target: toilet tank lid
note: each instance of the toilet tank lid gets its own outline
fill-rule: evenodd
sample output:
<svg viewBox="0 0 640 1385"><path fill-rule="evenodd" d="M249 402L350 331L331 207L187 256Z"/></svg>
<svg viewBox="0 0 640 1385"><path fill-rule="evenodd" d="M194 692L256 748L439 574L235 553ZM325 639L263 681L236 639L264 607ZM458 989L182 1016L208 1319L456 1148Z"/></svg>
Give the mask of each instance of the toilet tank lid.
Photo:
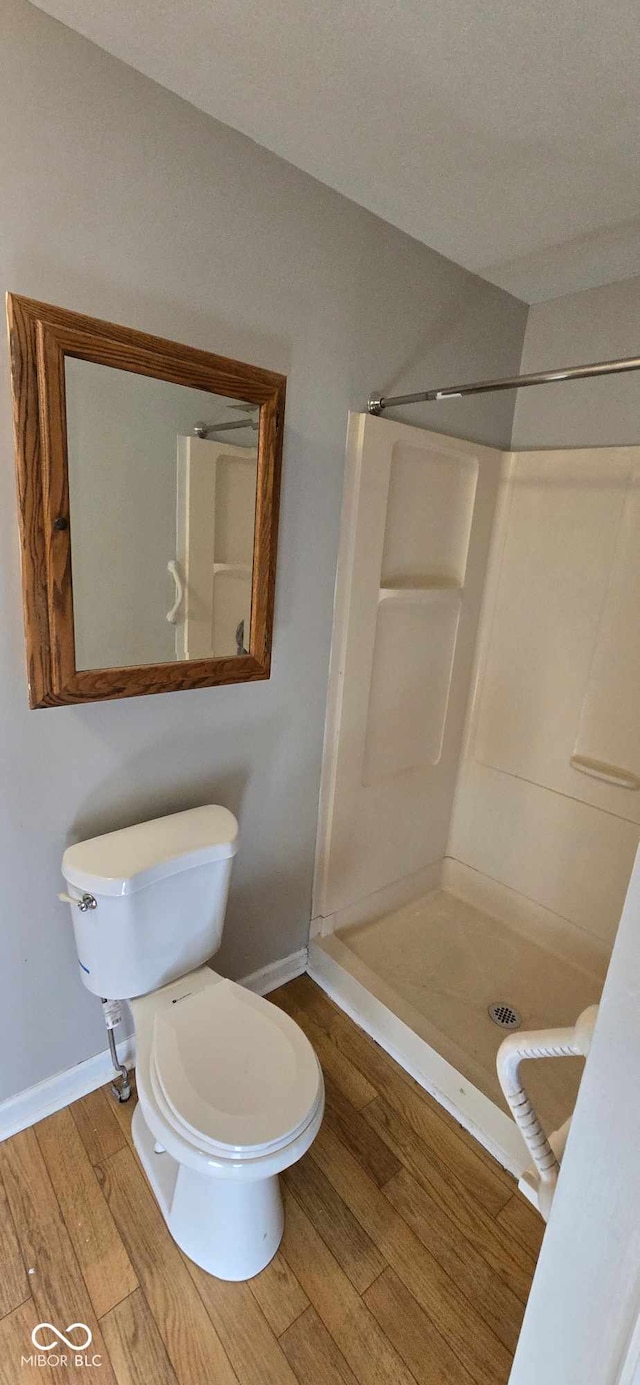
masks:
<svg viewBox="0 0 640 1385"><path fill-rule="evenodd" d="M235 856L237 849L238 823L233 814L223 806L208 805L144 822L81 842L67 848L62 859L62 874L68 883L96 895L120 896L129 894L169 876L190 868Z"/></svg>

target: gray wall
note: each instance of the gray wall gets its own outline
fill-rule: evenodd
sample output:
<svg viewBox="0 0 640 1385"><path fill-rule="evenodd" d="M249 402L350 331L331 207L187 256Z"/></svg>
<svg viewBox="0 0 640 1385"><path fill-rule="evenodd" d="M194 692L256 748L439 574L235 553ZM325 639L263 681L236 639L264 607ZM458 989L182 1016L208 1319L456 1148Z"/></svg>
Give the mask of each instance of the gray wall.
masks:
<svg viewBox="0 0 640 1385"><path fill-rule="evenodd" d="M640 353L640 276L560 298L530 307L522 363L523 372L636 355ZM640 440L640 372L603 378L563 383L519 391L514 420L513 447L517 449L638 444Z"/></svg>
<svg viewBox="0 0 640 1385"><path fill-rule="evenodd" d="M0 266L5 288L285 372L289 376L273 668L270 682L30 713L26 699L8 383L4 358L0 419L1 487L0 749L3 789L0 822L2 893L0 1046L13 1060L3 1066L1 1098L105 1048L99 1006L79 983L67 909L56 902L61 854L67 842L155 815L210 801L226 803L241 819L241 851L235 867L224 942L216 966L239 977L301 947L307 939L347 410L363 408L369 389L401 390L518 370L526 316L524 305L454 265L175 97L20 0L4 0L0 80ZM513 397L498 394L404 413L406 418L500 446L510 442Z"/></svg>

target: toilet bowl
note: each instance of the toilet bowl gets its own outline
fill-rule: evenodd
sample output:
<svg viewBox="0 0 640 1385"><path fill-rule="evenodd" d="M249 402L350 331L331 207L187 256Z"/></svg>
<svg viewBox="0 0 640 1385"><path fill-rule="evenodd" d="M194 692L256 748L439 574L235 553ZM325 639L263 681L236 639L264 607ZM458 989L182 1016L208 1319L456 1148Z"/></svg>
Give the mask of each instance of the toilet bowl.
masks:
<svg viewBox="0 0 640 1385"><path fill-rule="evenodd" d="M130 1003L136 1028L138 1105L131 1125L134 1144L173 1238L190 1258L220 1279L247 1280L264 1268L278 1248L284 1226L278 1174L305 1154L321 1125L324 1103L323 1076L313 1048L297 1025L270 1002L204 968L157 992Z"/></svg>
<svg viewBox="0 0 640 1385"><path fill-rule="evenodd" d="M320 1127L325 1104L322 1072L311 1044L295 1021L267 1000L201 965L219 946L237 830L235 818L225 809L209 806L130 828L68 848L63 862L83 983L97 995L128 999L135 1025L138 1102L132 1121L133 1143L171 1234L183 1251L207 1272L226 1280L250 1279L269 1263L281 1240L284 1221L278 1174L305 1154Z"/></svg>

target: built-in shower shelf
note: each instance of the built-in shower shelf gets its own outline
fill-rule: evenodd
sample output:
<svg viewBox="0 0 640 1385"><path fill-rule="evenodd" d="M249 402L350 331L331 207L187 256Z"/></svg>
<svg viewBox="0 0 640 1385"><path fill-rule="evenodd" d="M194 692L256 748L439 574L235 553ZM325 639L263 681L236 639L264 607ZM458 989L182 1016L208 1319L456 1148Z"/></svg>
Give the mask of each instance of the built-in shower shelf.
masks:
<svg viewBox="0 0 640 1385"><path fill-rule="evenodd" d="M397 587L383 586L379 589L378 603L387 602L405 603L424 605L436 602L449 601L460 597L463 588L458 585L443 585L441 582L416 586L401 586Z"/></svg>

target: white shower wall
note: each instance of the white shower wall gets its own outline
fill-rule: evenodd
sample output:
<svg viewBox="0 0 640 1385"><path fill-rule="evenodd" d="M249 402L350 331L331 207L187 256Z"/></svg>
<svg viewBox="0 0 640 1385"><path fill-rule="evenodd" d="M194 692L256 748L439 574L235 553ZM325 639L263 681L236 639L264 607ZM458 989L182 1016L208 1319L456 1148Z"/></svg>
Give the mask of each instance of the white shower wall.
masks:
<svg viewBox="0 0 640 1385"><path fill-rule="evenodd" d="M337 581L313 914L325 920L320 931L329 931L341 922L345 910L403 880L418 877L411 889L429 888L437 879L447 842L483 588L502 464L500 451L366 415L350 416L345 487Z"/></svg>
<svg viewBox="0 0 640 1385"><path fill-rule="evenodd" d="M515 917L534 931L571 923L582 933L563 937L585 956L608 953L613 941L640 834L640 721L637 712L640 683L640 645L637 616L640 594L640 447L514 453L506 462L508 478L504 503L495 530L476 661L474 687L447 851L456 864L449 868L448 883L455 890L503 917Z"/></svg>

